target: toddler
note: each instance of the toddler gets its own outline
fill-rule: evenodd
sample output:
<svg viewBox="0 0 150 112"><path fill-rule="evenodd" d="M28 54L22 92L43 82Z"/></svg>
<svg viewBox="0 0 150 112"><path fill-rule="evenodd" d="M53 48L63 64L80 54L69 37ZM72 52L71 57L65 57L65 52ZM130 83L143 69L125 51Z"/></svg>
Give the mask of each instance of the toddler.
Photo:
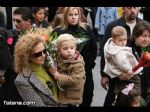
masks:
<svg viewBox="0 0 150 112"><path fill-rule="evenodd" d="M78 51L76 51L76 45L77 43L75 38L70 34L61 34L57 39L56 44L58 57L57 60L57 69L53 68L49 69L49 72L53 75L55 80L57 80L58 84L63 89L59 91L59 103L63 105L64 106L76 106L82 103L82 99L83 91L85 80L85 70L84 65L85 67L84 61L82 57Z"/></svg>
<svg viewBox="0 0 150 112"><path fill-rule="evenodd" d="M137 74L142 71L143 68L142 67L137 70L138 71L133 72L132 69L134 66L138 64L138 63L135 57L132 52L132 50L131 48L126 46L127 42L127 33L124 27L120 26L117 26L112 29L112 38L108 39L104 47L104 51L105 61L106 62L104 70L105 73L111 77L109 78L115 78L115 87L114 91L116 94L125 87L126 84L131 83L131 82L135 84L134 88L135 88L140 91L141 86L140 83L140 79L138 75ZM128 74L128 80L118 80L118 79L123 73Z"/></svg>

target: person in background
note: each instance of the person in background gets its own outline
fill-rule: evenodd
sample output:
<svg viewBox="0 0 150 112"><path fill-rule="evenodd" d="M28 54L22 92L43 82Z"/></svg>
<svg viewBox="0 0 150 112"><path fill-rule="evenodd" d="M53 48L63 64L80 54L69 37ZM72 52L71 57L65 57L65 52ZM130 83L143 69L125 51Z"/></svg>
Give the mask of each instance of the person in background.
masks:
<svg viewBox="0 0 150 112"><path fill-rule="evenodd" d="M65 7L58 7L58 8L52 22L50 23L52 27L55 27L57 25L57 21L60 17L61 19L61 14L63 14L63 11ZM87 19L84 14L84 10L80 7L81 17L81 21L83 22L87 22ZM63 21L63 17L62 20L60 21Z"/></svg>
<svg viewBox="0 0 150 112"><path fill-rule="evenodd" d="M1 7L0 5L0 13L1 11L4 15L3 14L4 18L4 22L1 24L4 24L4 26L2 26L8 30L9 30L13 28L12 19L12 12L15 7ZM0 18L1 18L0 21L2 20L2 15Z"/></svg>
<svg viewBox="0 0 150 112"><path fill-rule="evenodd" d="M146 102L144 102L140 95L140 92L136 89L134 89L134 83L128 83L130 84L126 85L126 87L120 91L117 97L116 102L114 106L119 107L145 107L146 106Z"/></svg>
<svg viewBox="0 0 150 112"><path fill-rule="evenodd" d="M86 18L85 17L85 22L87 22L87 25L88 23L91 28L93 33L96 38L97 44L97 46L99 46L98 37L98 32L96 28L94 27L95 23L96 12L97 12L98 7L82 7L84 15ZM98 49L98 53L99 55L99 51Z"/></svg>
<svg viewBox="0 0 150 112"><path fill-rule="evenodd" d="M35 30L34 29L32 26L31 20L31 16L32 16L30 9L27 7L16 7L13 13L12 19L13 17L13 21L15 28L15 29L8 30L12 33L13 37L13 41L11 46L9 46L11 61L11 65L7 70L5 73L5 79L6 83L3 84L3 86L5 93L6 97L5 98L6 101L23 101L22 97L20 95L17 90L16 85L15 87L14 81L17 75L17 74L14 70L14 66L12 62L13 62L14 58L14 51L15 45L18 40L18 38L22 38L20 37L22 36ZM7 62L6 62L7 64L9 63Z"/></svg>
<svg viewBox="0 0 150 112"><path fill-rule="evenodd" d="M48 7L44 7L45 11L45 15L44 20L48 22L49 24L49 8Z"/></svg>
<svg viewBox="0 0 150 112"><path fill-rule="evenodd" d="M50 25L49 24L45 19L44 21L45 17L45 7L31 7L32 19L32 25L35 27L39 27L46 28Z"/></svg>
<svg viewBox="0 0 150 112"><path fill-rule="evenodd" d="M0 27L4 27L5 28L6 27L5 22L5 16L3 12L1 10L0 13Z"/></svg>
<svg viewBox="0 0 150 112"><path fill-rule="evenodd" d="M14 41L13 41L14 39L13 34L8 30L3 27L0 27L0 52L1 56L0 61L0 106L3 106L4 105L4 101L6 101L7 99L7 101L11 99L12 101L16 101L17 99L17 97L15 97L15 92L13 91L11 91L11 95L15 98L12 98L9 96L10 92L9 94L6 88L7 83L8 85L8 79L7 81L6 74L7 74L9 69L12 68L12 62L11 47L14 47L12 46ZM9 75L11 75L10 73Z"/></svg>
<svg viewBox="0 0 150 112"><path fill-rule="evenodd" d="M16 72L18 74L14 82L15 85L19 93L25 102L32 102L29 106L58 106L57 86L55 80L47 73L45 68L43 66L46 56L46 52L43 41L42 42L41 36L43 35L36 35L35 33L31 33L23 36L18 40L15 47L14 58L14 68Z"/></svg>
<svg viewBox="0 0 150 112"><path fill-rule="evenodd" d="M56 27L61 27L61 26L63 22L63 14L58 14L56 15L55 16L53 22L51 25L53 29L58 28Z"/></svg>
<svg viewBox="0 0 150 112"><path fill-rule="evenodd" d="M83 42L82 47L78 44L77 46L77 50L80 52L83 57L85 63L86 79L84 87L83 97L83 101L81 105L79 106L89 107L91 105L93 97L94 86L92 70L95 66L95 61L97 54L97 50L96 39L95 39L92 31L88 25L84 22L82 22L81 18L82 16L80 15L82 15L80 7L65 7L63 11L63 22L62 27L58 28L57 28L52 32L56 32L58 36L61 34L68 33L73 35L76 39L80 39L83 38L87 40Z"/></svg>
<svg viewBox="0 0 150 112"><path fill-rule="evenodd" d="M58 10L58 7L48 7L48 13L49 13L48 17L48 21L50 24L53 20L55 15L56 15L56 11Z"/></svg>
<svg viewBox="0 0 150 112"><path fill-rule="evenodd" d="M12 64L14 57L14 47L18 38L21 33L21 32L25 32L25 30L26 28L26 31L31 30L29 26L30 20L27 19L32 16L29 14L31 14L31 13L29 9L24 7L19 7L21 8L16 8L14 11L13 16L13 21L15 25L15 28L17 29L13 29L9 30L9 31L14 34L12 34L13 40L12 44L9 47L9 52L10 52L9 54L11 58L11 61L9 63L11 63L11 64L7 70L6 71L4 75L5 79L5 83L3 85L3 89L5 93L5 97L6 96L4 100L7 101L23 101L23 100L19 94L14 84L14 79L16 78L17 74L14 70L13 67L13 62ZM7 64L4 65L7 65L8 64L8 62L6 62ZM16 15L14 15L15 12Z"/></svg>
<svg viewBox="0 0 150 112"><path fill-rule="evenodd" d="M133 53L135 56L137 60L141 57L142 52L145 52L145 48L146 50L147 51L146 47L147 48L148 46L149 48L150 42L150 23L145 21L140 21L142 22L138 22L134 28L133 31L131 39L132 39L130 44L127 46L130 46L132 49ZM147 105L148 106L150 106L150 101L149 103L150 99L150 75L149 77L150 71L150 67L144 67L143 71L139 74L141 82L141 96L148 102Z"/></svg>
<svg viewBox="0 0 150 112"><path fill-rule="evenodd" d="M117 14L118 18L122 17L123 15L123 9L122 8L124 7L117 7Z"/></svg>
<svg viewBox="0 0 150 112"><path fill-rule="evenodd" d="M53 70L51 71L49 70L52 75L53 75L55 80L57 80L61 88L63 88L64 91L59 90L59 103L63 106L77 106L82 103L82 98L84 86L85 80L86 78L85 73L84 62L83 58L80 54L76 49L77 41L71 34L62 34L57 38L56 43L58 57L57 60L57 70L54 71L54 68L50 68Z"/></svg>
<svg viewBox="0 0 150 112"><path fill-rule="evenodd" d="M12 19L13 17L14 29L10 30L14 33L15 36L21 36L23 35L34 31L34 27L32 27L32 15L31 10L27 7L19 7L15 9L13 13L13 15Z"/></svg>
<svg viewBox="0 0 150 112"><path fill-rule="evenodd" d="M149 22L150 22L150 18L149 15L150 11L150 7L141 7L141 11L140 9L141 13L143 13L143 19Z"/></svg>
<svg viewBox="0 0 150 112"><path fill-rule="evenodd" d="M95 27L96 30L97 28L98 35L97 40L98 38L98 45L97 43L99 53L98 51L98 55L102 54L100 52L100 47L102 46L102 42L104 37L104 32L105 34L106 27L108 24L109 23L117 19L118 18L117 15L117 8L115 7L98 7L96 14L94 27Z"/></svg>

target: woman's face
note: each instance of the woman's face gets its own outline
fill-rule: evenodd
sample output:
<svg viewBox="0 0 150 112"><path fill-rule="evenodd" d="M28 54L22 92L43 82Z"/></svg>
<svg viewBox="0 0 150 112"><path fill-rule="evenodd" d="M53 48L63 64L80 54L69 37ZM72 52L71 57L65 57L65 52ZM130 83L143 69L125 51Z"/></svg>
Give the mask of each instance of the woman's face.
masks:
<svg viewBox="0 0 150 112"><path fill-rule="evenodd" d="M35 63L36 64L40 65L44 64L46 53L45 48L43 44L43 43L40 42L40 43L36 45L33 49L31 53L31 62Z"/></svg>
<svg viewBox="0 0 150 112"><path fill-rule="evenodd" d="M74 9L70 10L67 16L67 20L68 24L73 25L77 25L79 20L79 13L77 9Z"/></svg>
<svg viewBox="0 0 150 112"><path fill-rule="evenodd" d="M34 14L33 13L34 20L38 22L42 22L44 20L45 14L45 10L44 9L40 9L39 11Z"/></svg>
<svg viewBox="0 0 150 112"><path fill-rule="evenodd" d="M140 37L135 38L135 44L138 46L143 48L148 46L150 43L150 32L148 30L144 30L142 35L138 36Z"/></svg>

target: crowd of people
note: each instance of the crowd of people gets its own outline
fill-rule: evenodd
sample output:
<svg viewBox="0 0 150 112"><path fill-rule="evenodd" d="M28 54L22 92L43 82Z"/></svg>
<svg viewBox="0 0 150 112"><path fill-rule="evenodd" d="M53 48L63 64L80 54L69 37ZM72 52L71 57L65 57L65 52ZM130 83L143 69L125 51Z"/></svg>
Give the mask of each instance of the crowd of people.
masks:
<svg viewBox="0 0 150 112"><path fill-rule="evenodd" d="M101 75L100 84L107 92L104 103L104 107L117 106L139 107L146 106L150 106L150 77L149 75L150 71L149 66L140 67L136 72L132 71L133 67L137 65L140 58L143 52L149 52L150 38L150 25L148 15L149 7L16 7L15 9L5 6L6 12L0 7L0 52L1 56L0 61L0 106L5 106L4 101L19 102L34 102L27 105L23 105L21 106L54 107L90 107L93 100L94 84L93 75L92 71L96 65L95 61L97 56L101 56L99 71L101 71L95 75ZM140 12L143 14L143 18L139 17Z"/></svg>

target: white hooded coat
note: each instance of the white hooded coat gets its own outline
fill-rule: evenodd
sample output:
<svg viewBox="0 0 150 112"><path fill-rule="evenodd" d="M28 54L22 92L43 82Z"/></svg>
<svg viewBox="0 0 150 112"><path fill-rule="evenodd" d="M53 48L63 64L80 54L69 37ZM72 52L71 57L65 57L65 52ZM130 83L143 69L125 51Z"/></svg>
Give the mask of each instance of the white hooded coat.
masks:
<svg viewBox="0 0 150 112"><path fill-rule="evenodd" d="M117 46L117 45L113 43L112 38L109 38L104 47L105 64L104 71L106 74L110 76L110 78L114 78L119 76L124 72L128 73L129 75L132 71L132 68L138 64L138 62L132 52L132 49L129 47L125 46L121 47L123 46ZM134 74L137 74L143 70L143 67L140 67L136 72L135 70Z"/></svg>

